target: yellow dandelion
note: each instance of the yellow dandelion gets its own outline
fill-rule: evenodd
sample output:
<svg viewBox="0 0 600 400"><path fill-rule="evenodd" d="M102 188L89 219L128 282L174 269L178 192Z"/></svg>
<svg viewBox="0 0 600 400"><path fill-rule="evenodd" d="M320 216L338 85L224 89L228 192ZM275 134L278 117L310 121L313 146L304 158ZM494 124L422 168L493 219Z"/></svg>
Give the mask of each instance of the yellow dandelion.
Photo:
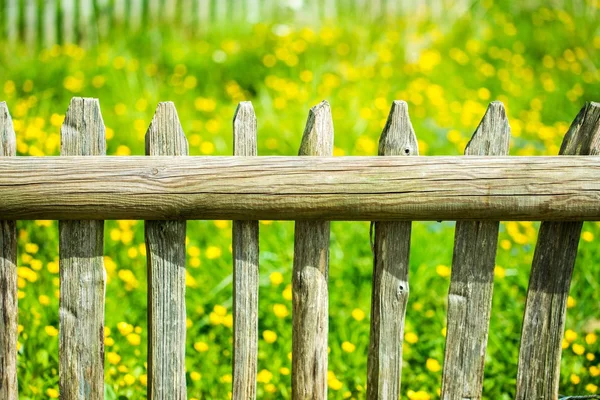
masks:
<svg viewBox="0 0 600 400"><path fill-rule="evenodd" d="M207 258L210 259L215 259L221 256L222 252L222 251L219 247L215 246L210 246L206 249L205 253Z"/></svg>
<svg viewBox="0 0 600 400"><path fill-rule="evenodd" d="M292 291L292 285L290 284L288 284L282 293L283 298L286 300L291 301L293 296Z"/></svg>
<svg viewBox="0 0 600 400"><path fill-rule="evenodd" d="M411 343L409 344L414 344L418 342L418 337L415 333L411 332L407 332L409 333L406 333L404 338L406 342Z"/></svg>
<svg viewBox="0 0 600 400"><path fill-rule="evenodd" d="M438 372L441 370L441 366L439 362L435 359L429 358L426 362L426 367L429 371L434 372Z"/></svg>
<svg viewBox="0 0 600 400"><path fill-rule="evenodd" d="M268 343L274 343L277 339L277 334L273 331L269 330L265 330L264 332L263 330L263 336L264 340Z"/></svg>
<svg viewBox="0 0 600 400"><path fill-rule="evenodd" d="M578 355L583 355L585 352L585 347L579 344L573 344L572 349L573 352Z"/></svg>
<svg viewBox="0 0 600 400"><path fill-rule="evenodd" d="M277 318L284 318L288 316L289 314L289 312L286 306L282 304L275 304L273 307L273 311Z"/></svg>
<svg viewBox="0 0 600 400"><path fill-rule="evenodd" d="M270 273L269 278L270 280L272 285L276 286L281 284L283 282L284 278L282 273L277 271Z"/></svg>
<svg viewBox="0 0 600 400"><path fill-rule="evenodd" d="M121 356L114 352L111 352L107 353L107 359L111 364L116 365L121 361Z"/></svg>
<svg viewBox="0 0 600 400"><path fill-rule="evenodd" d="M355 351L356 347L353 343L346 341L344 341L341 346L343 351L349 353L351 353Z"/></svg>
<svg viewBox="0 0 600 400"><path fill-rule="evenodd" d="M262 369L257 375L257 381L260 383L269 383L271 380L273 376L273 374L269 371L265 369Z"/></svg>
<svg viewBox="0 0 600 400"><path fill-rule="evenodd" d="M199 372L194 371L190 373L190 378L194 381L198 381L200 380L202 376Z"/></svg>
<svg viewBox="0 0 600 400"><path fill-rule="evenodd" d="M204 352L208 351L209 347L207 343L201 341L199 342L194 343L194 349L199 352Z"/></svg>
<svg viewBox="0 0 600 400"><path fill-rule="evenodd" d="M49 325L44 328L47 335L52 337L57 336L59 332L58 331L54 326Z"/></svg>
<svg viewBox="0 0 600 400"><path fill-rule="evenodd" d="M125 383L129 386L133 385L135 383L136 379L133 375L129 374L126 374L123 379Z"/></svg>
<svg viewBox="0 0 600 400"><path fill-rule="evenodd" d="M360 309L356 308L352 311L351 316L357 321L362 321L365 317L365 312Z"/></svg>
<svg viewBox="0 0 600 400"><path fill-rule="evenodd" d="M59 392L58 390L53 388L48 388L50 389L47 389L46 393L49 398L58 398L59 396Z"/></svg>
<svg viewBox="0 0 600 400"><path fill-rule="evenodd" d="M444 277L449 277L451 274L451 268L445 265L438 265L436 268L436 272L439 276Z"/></svg>
<svg viewBox="0 0 600 400"><path fill-rule="evenodd" d="M577 337L577 333L570 329L566 330L564 337L569 342L573 342Z"/></svg>
<svg viewBox="0 0 600 400"><path fill-rule="evenodd" d="M126 336L126 338L129 343L135 346L139 345L141 341L141 336L135 333L131 333Z"/></svg>

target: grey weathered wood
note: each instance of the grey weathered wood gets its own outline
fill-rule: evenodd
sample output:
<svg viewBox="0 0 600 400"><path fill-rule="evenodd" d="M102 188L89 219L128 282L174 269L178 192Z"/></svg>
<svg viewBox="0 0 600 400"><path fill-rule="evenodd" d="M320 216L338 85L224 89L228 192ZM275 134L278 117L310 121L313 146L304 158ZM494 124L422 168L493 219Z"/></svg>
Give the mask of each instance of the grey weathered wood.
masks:
<svg viewBox="0 0 600 400"><path fill-rule="evenodd" d="M517 379L516 399L557 399L560 374L560 363L568 294L577 252L582 221L564 223L542 222L533 259L522 330ZM567 132L560 150L560 155L598 155L600 151L600 103L587 103L582 109Z"/></svg>
<svg viewBox="0 0 600 400"><path fill-rule="evenodd" d="M267 219L290 220L300 219L357 220L528 220L600 220L600 157L490 157L453 157L182 157L175 160L170 157L19 157L0 159L0 214L6 219L219 219L254 220Z"/></svg>
<svg viewBox="0 0 600 400"><path fill-rule="evenodd" d="M145 236L147 252L148 284L148 399L186 399L185 356L186 322L185 290L186 236L186 221L160 221L146 220L145 225ZM159 103L146 135L146 155L157 155L188 156L188 144L179 120L174 104L170 102ZM178 163L178 158L171 158L171 163Z"/></svg>
<svg viewBox="0 0 600 400"><path fill-rule="evenodd" d="M297 220L295 224L295 237L292 288L293 292L292 375L292 398L297 400L302 399L325 399L327 395L327 378L328 302L328 274L330 227L330 221L311 221ZM329 104L325 101L310 109L299 152L299 156L331 156L333 152L333 123Z"/></svg>
<svg viewBox="0 0 600 400"><path fill-rule="evenodd" d="M481 399L485 355L492 302L494 271L498 238L499 222L493 221L458 221L456 225L451 280L448 302L446 345L441 398L450 400ZM486 113L466 148L465 155L492 156L506 156L509 150L510 128L504 107L501 102L494 102L489 105Z"/></svg>
<svg viewBox="0 0 600 400"><path fill-rule="evenodd" d="M17 372L18 303L17 290L17 244L16 221L0 221L0 399L18 400ZM16 139L12 121L6 102L0 102L0 157L16 156Z"/></svg>
<svg viewBox="0 0 600 400"><path fill-rule="evenodd" d="M367 399L398 399L400 395L400 388L402 364L402 349L405 315L409 292L408 273L411 232L411 222L403 222L375 221L374 226L374 261L371 312L370 342L368 356ZM379 156L405 156L418 155L418 142L408 114L408 104L403 101L394 101L379 142Z"/></svg>
<svg viewBox="0 0 600 400"><path fill-rule="evenodd" d="M233 221L232 236L233 245L234 305L233 382L232 399L256 399L256 383L258 336L258 296L259 274L259 230L258 221ZM257 156L257 121L251 102L243 102L238 105L233 122L233 138L234 156Z"/></svg>
<svg viewBox="0 0 600 400"><path fill-rule="evenodd" d="M103 258L104 221L94 220L59 221L60 294L59 315L59 382L62 399L102 399L104 395L104 312L105 274ZM98 100L86 98L72 98L61 131L61 155L74 155L85 156L106 154L105 129ZM63 192L64 197L69 192Z"/></svg>

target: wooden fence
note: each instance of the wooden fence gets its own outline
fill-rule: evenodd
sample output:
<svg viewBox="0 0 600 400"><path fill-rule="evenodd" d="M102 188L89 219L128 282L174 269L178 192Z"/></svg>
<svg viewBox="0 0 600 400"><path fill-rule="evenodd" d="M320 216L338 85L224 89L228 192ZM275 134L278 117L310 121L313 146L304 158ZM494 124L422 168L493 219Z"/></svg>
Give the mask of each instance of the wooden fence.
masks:
<svg viewBox="0 0 600 400"><path fill-rule="evenodd" d="M106 157L105 129L97 99L72 99L62 129L61 157L14 157L16 138L6 103L0 105L0 234L0 399L17 400L17 324L16 219L60 219L60 293L59 358L60 392L63 399L102 399L104 366L103 328L104 310L103 219L146 219L145 233L148 265L148 398L186 399L185 358L186 323L185 294L186 219L233 219L234 305L233 399L255 399L258 337L258 219L296 219L293 270L293 316L292 399L325 399L327 392L328 290L329 220L373 220L374 233L374 262L367 392L367 399L397 399L400 393L403 329L409 291L408 272L411 220L457 220L448 308L446 347L441 393L442 399L481 399L484 361L490 315L499 220L542 220L532 266L521 339L516 392L516 399L557 399L566 304L583 220L600 220L600 156L600 105L586 103L566 134L559 157L508 157L510 128L502 103L491 103L462 157L418 157L418 146L405 101L394 102L379 143L379 157L332 157L334 129L329 105L326 101L310 109L298 157L257 157L257 121L251 103L240 103L233 119L234 157L187 157L188 146L173 103L160 103L146 134L146 157Z"/></svg>
<svg viewBox="0 0 600 400"><path fill-rule="evenodd" d="M275 23L299 23L312 25L348 16L364 21L365 17L372 21L392 20L401 15L430 16L442 26L457 19L470 9L474 0L423 0L413 1L389 0L177 0L0 0L0 27L3 35L11 42L21 40L33 47L39 44L46 47L59 43L93 43L107 36L117 26L134 33L146 28L168 23L173 28L200 35L215 29L249 26L258 22Z"/></svg>

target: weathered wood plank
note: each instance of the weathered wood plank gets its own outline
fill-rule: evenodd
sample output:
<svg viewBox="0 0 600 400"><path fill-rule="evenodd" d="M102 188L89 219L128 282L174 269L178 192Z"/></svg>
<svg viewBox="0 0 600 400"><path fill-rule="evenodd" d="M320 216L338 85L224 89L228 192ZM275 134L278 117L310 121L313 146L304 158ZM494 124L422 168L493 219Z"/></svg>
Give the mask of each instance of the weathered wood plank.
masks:
<svg viewBox="0 0 600 400"><path fill-rule="evenodd" d="M452 157L181 157L175 161L169 157L19 157L0 159L0 213L6 219L233 219L240 220L275 219L379 220L600 220L600 157L489 157Z"/></svg>
<svg viewBox="0 0 600 400"><path fill-rule="evenodd" d="M17 370L18 309L17 284L17 244L16 221L0 221L0 399L18 400ZM11 117L6 102L0 102L0 157L16 156L16 139Z"/></svg>
<svg viewBox="0 0 600 400"><path fill-rule="evenodd" d="M93 220L59 221L60 302L59 307L59 385L62 398L69 399L102 399L104 395L104 315L105 275L103 260L104 221ZM85 156L106 154L105 129L98 100L86 98L72 98L61 131L61 155L74 155Z"/></svg>
<svg viewBox="0 0 600 400"><path fill-rule="evenodd" d="M494 272L499 228L499 221L458 221L456 224L453 260L448 302L446 345L441 399L481 399L485 357L492 301ZM510 135L510 128L504 107L501 102L494 102L489 105L486 113L465 150L465 155L494 156L508 156Z"/></svg>
<svg viewBox="0 0 600 400"><path fill-rule="evenodd" d="M374 224L374 260L371 311L370 343L368 356L367 399L398 399L400 395L400 388L402 364L402 349L405 314L409 294L408 271L412 222L399 222L377 221ZM418 142L408 114L408 104L403 101L394 101L379 142L379 156L405 156L418 155Z"/></svg>
<svg viewBox="0 0 600 400"><path fill-rule="evenodd" d="M566 304L582 226L581 221L566 223L542 222L534 254L523 323L518 366L516 400L534 399L557 399L560 374L561 347L566 315ZM566 134L560 151L561 155L600 155L600 103L588 103L583 107Z"/></svg>
<svg viewBox="0 0 600 400"><path fill-rule="evenodd" d="M330 221L309 221L297 220L295 224L295 237L292 288L293 292L292 375L292 398L296 400L303 399L325 399L327 395L327 376L328 308L328 275L330 228ZM333 156L333 123L329 104L325 101L310 109L299 152L299 156Z"/></svg>
<svg viewBox="0 0 600 400"><path fill-rule="evenodd" d="M161 221L145 220L145 236L147 252L148 284L148 399L186 399L185 356L186 324L185 285L185 254L186 221ZM146 155L160 155L183 156L188 155L188 144L179 120L174 104L169 101L158 105L156 112L146 134ZM178 163L177 159L171 157L171 162Z"/></svg>
<svg viewBox="0 0 600 400"><path fill-rule="evenodd" d="M232 236L233 243L234 307L233 384L232 399L256 399L256 382L258 339L259 238L259 230L258 221L233 221ZM233 122L233 136L234 155L239 156L257 156L257 121L251 102L241 102L237 108Z"/></svg>

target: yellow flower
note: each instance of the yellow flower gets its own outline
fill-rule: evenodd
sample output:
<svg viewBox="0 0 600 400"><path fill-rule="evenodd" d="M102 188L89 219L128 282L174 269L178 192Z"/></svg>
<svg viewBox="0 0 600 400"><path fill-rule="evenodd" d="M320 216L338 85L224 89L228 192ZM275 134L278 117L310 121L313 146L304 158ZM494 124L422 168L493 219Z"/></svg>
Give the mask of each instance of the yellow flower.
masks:
<svg viewBox="0 0 600 400"><path fill-rule="evenodd" d="M31 254L35 254L38 252L39 248L39 247L37 244L33 243L28 243L26 244L25 245L25 250L26 252Z"/></svg>
<svg viewBox="0 0 600 400"><path fill-rule="evenodd" d="M190 378L194 381L198 381L200 380L202 376L199 372L194 371L190 373Z"/></svg>
<svg viewBox="0 0 600 400"><path fill-rule="evenodd" d="M207 343L200 341L201 342L196 342L194 345L194 349L199 352L204 352L208 351L209 347Z"/></svg>
<svg viewBox="0 0 600 400"><path fill-rule="evenodd" d="M270 393L275 393L277 390L275 385L271 383L265 385L265 390Z"/></svg>
<svg viewBox="0 0 600 400"><path fill-rule="evenodd" d="M108 353L107 354L107 359L110 363L115 365L119 363L121 360L121 356L114 352L110 352Z"/></svg>
<svg viewBox="0 0 600 400"><path fill-rule="evenodd" d="M54 326L50 326L50 325L45 327L45 331L47 335L52 337L57 336L59 332L58 331Z"/></svg>
<svg viewBox="0 0 600 400"><path fill-rule="evenodd" d="M570 329L565 332L565 339L569 342L573 342L577 337L577 333Z"/></svg>
<svg viewBox="0 0 600 400"><path fill-rule="evenodd" d="M506 271L503 267L499 266L495 266L494 271L494 275L499 278L504 278L506 275Z"/></svg>
<svg viewBox="0 0 600 400"><path fill-rule="evenodd" d="M570 308L574 307L576 305L576 301L572 296L568 296L567 303L567 307Z"/></svg>
<svg viewBox="0 0 600 400"><path fill-rule="evenodd" d="M50 303L50 298L46 295L41 295L40 294L39 299L40 304L45 305L49 305Z"/></svg>
<svg viewBox="0 0 600 400"><path fill-rule="evenodd" d="M578 355L583 355L585 351L585 347L579 344L573 344L572 349L573 352Z"/></svg>
<svg viewBox="0 0 600 400"><path fill-rule="evenodd" d="M593 333L588 333L585 338L585 340L588 345L592 345L592 344L596 343L597 339L597 335Z"/></svg>
<svg viewBox="0 0 600 400"><path fill-rule="evenodd" d="M341 346L343 351L350 353L354 352L356 348L356 347L353 343L346 341L344 341Z"/></svg>
<svg viewBox="0 0 600 400"><path fill-rule="evenodd" d="M588 231L584 231L581 235L582 240L583 240L587 242L591 242L594 240L594 236L592 232Z"/></svg>
<svg viewBox="0 0 600 400"><path fill-rule="evenodd" d="M590 392L591 393L596 393L598 389L598 386L594 384L590 383L589 384L585 386L586 391Z"/></svg>
<svg viewBox="0 0 600 400"><path fill-rule="evenodd" d="M438 265L436 268L436 273L442 277L449 277L451 274L451 270L448 266L442 265Z"/></svg>
<svg viewBox="0 0 600 400"><path fill-rule="evenodd" d="M587 353L586 355L586 359L590 361L593 361L595 359L595 355L592 353Z"/></svg>
<svg viewBox="0 0 600 400"><path fill-rule="evenodd" d="M269 330L265 330L264 332L263 330L263 336L264 340L268 343L274 343L277 339L277 334L273 331Z"/></svg>
<svg viewBox="0 0 600 400"><path fill-rule="evenodd" d="M214 223L217 228L221 229L225 229L229 227L229 221L225 220L215 220Z"/></svg>
<svg viewBox="0 0 600 400"><path fill-rule="evenodd" d="M47 388L46 394L51 398L58 398L59 396L59 392L58 390L53 388L49 388L48 390Z"/></svg>
<svg viewBox="0 0 600 400"><path fill-rule="evenodd" d="M284 318L288 316L289 314L289 312L286 306L282 304L275 304L273 307L273 311L275 315L279 318Z"/></svg>
<svg viewBox="0 0 600 400"><path fill-rule="evenodd" d="M208 259L215 259L221 256L222 252L220 248L216 246L209 246L206 250L205 254Z"/></svg>
<svg viewBox="0 0 600 400"><path fill-rule="evenodd" d="M441 366L439 362L437 360L430 358L426 360L426 368L431 371L434 372L438 372L441 370Z"/></svg>
<svg viewBox="0 0 600 400"><path fill-rule="evenodd" d="M572 384L576 385L580 383L581 379L578 375L574 374L571 374L570 376L570 380Z"/></svg>
<svg viewBox="0 0 600 400"><path fill-rule="evenodd" d="M600 376L600 367L594 366L590 366L589 369L590 374L593 378L594 377Z"/></svg>
<svg viewBox="0 0 600 400"><path fill-rule="evenodd" d="M286 300L291 301L293 296L292 291L292 285L290 284L288 284L282 293L283 298Z"/></svg>
<svg viewBox="0 0 600 400"><path fill-rule="evenodd" d="M426 392L424 391L420 391L416 392L410 389L407 393L408 398L411 400L429 400L431 399L430 395Z"/></svg>
<svg viewBox="0 0 600 400"><path fill-rule="evenodd" d="M272 273L271 273L269 277L272 284L272 285L276 286L282 283L284 279L282 273L277 271Z"/></svg>
<svg viewBox="0 0 600 400"><path fill-rule="evenodd" d="M123 379L124 379L124 381L127 385L131 386L135 381L136 380L134 376L130 374L126 374Z"/></svg>
<svg viewBox="0 0 600 400"><path fill-rule="evenodd" d="M143 386L147 386L147 374L141 374L139 378L140 382Z"/></svg>
<svg viewBox="0 0 600 400"><path fill-rule="evenodd" d="M273 376L273 374L269 371L265 369L262 369L257 375L257 382L262 383L269 383L271 380Z"/></svg>
<svg viewBox="0 0 600 400"><path fill-rule="evenodd" d="M357 321L362 321L365 317L365 313L361 309L355 308L352 312L352 317Z"/></svg>
<svg viewBox="0 0 600 400"><path fill-rule="evenodd" d="M290 369L286 367L281 367L279 371L281 375L285 375L286 376L290 374Z"/></svg>
<svg viewBox="0 0 600 400"><path fill-rule="evenodd" d="M409 332L407 333L406 333L404 338L406 342L411 343L409 344L414 344L418 342L418 337L415 333Z"/></svg>
<svg viewBox="0 0 600 400"><path fill-rule="evenodd" d="M125 322L121 322L117 324L117 327L120 332L123 336L126 336L132 332L133 332L133 328L134 329L132 325Z"/></svg>
<svg viewBox="0 0 600 400"><path fill-rule="evenodd" d="M214 309L213 309L216 314L222 317L226 315L227 315L227 309L223 306L218 304L214 306Z"/></svg>
<svg viewBox="0 0 600 400"><path fill-rule="evenodd" d="M129 343L135 346L139 345L141 341L140 335L139 335L135 333L131 333L126 336Z"/></svg>

